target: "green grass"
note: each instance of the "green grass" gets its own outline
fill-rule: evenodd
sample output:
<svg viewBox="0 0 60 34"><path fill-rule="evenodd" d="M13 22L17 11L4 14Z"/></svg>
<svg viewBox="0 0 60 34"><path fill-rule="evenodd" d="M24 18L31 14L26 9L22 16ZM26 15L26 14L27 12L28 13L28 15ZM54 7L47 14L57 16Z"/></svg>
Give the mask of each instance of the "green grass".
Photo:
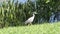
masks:
<svg viewBox="0 0 60 34"><path fill-rule="evenodd" d="M60 23L56 23L48 24L50 23L45 23L43 24L39 24L28 26L21 26L15 27L11 27L0 29L0 34L60 34Z"/></svg>

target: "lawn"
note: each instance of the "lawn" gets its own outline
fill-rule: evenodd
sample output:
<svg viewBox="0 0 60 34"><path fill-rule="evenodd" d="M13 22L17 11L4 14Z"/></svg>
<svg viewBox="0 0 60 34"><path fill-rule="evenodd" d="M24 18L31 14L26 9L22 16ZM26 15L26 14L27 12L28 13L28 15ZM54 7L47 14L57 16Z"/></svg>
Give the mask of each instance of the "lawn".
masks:
<svg viewBox="0 0 60 34"><path fill-rule="evenodd" d="M60 23L58 22L56 23L50 23L38 24L27 26L23 26L11 27L6 27L2 29L0 29L0 34L60 34Z"/></svg>

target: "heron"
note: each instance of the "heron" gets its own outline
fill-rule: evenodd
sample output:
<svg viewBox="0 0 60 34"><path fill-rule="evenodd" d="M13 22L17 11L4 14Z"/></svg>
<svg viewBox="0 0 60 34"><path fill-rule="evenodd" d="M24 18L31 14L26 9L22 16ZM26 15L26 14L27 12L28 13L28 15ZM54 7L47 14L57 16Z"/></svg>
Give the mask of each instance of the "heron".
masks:
<svg viewBox="0 0 60 34"><path fill-rule="evenodd" d="M35 17L35 14L37 14L37 12L33 12L33 16L29 18L25 21L25 24L32 24L33 21Z"/></svg>

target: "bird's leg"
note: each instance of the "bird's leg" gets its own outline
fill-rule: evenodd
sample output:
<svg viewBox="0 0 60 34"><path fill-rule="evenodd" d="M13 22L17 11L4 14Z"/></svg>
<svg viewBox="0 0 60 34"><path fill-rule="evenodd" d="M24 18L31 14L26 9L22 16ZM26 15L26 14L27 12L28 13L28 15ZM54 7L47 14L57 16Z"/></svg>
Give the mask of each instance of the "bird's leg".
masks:
<svg viewBox="0 0 60 34"><path fill-rule="evenodd" d="M27 25L30 26L30 24Z"/></svg>
<svg viewBox="0 0 60 34"><path fill-rule="evenodd" d="M32 23L29 24L32 25Z"/></svg>
<svg viewBox="0 0 60 34"><path fill-rule="evenodd" d="M28 26L32 25L32 23L29 23Z"/></svg>

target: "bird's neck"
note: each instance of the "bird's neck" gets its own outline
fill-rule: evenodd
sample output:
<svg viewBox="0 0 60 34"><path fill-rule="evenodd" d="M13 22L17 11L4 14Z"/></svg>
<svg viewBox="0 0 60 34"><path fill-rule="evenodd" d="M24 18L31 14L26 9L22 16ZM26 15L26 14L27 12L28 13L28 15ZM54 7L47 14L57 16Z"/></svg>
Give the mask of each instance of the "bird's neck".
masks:
<svg viewBox="0 0 60 34"><path fill-rule="evenodd" d="M35 17L35 14L32 15Z"/></svg>

